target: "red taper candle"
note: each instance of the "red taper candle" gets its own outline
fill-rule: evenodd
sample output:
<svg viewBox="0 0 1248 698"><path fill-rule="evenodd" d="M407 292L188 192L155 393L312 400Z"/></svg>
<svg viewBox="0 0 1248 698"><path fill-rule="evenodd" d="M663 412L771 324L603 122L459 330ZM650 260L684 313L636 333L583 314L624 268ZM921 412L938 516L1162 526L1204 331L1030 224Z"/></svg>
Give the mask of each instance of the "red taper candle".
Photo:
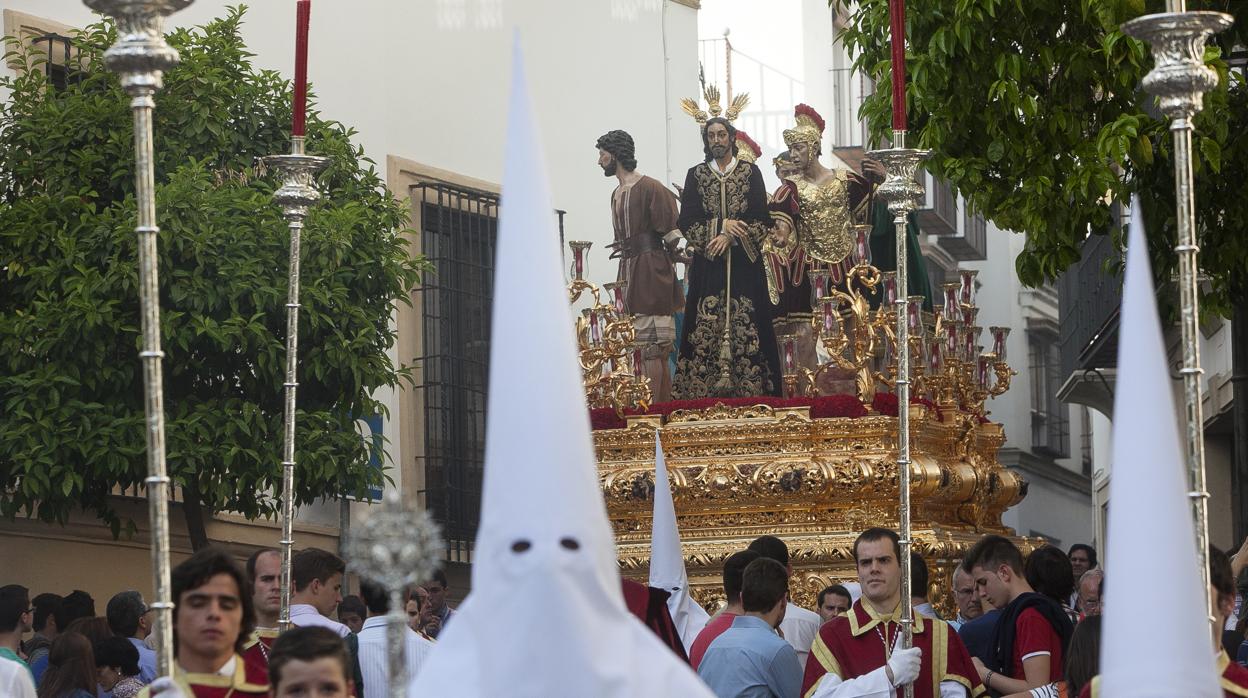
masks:
<svg viewBox="0 0 1248 698"><path fill-rule="evenodd" d="M311 0L297 0L297 18L294 90L292 110L292 136L301 137L305 135L305 127L307 96L307 68L308 40Z"/></svg>
<svg viewBox="0 0 1248 698"><path fill-rule="evenodd" d="M891 53L892 63L892 127L894 131L907 131L907 122L905 84L906 80L905 59L905 13L904 0L889 0Z"/></svg>

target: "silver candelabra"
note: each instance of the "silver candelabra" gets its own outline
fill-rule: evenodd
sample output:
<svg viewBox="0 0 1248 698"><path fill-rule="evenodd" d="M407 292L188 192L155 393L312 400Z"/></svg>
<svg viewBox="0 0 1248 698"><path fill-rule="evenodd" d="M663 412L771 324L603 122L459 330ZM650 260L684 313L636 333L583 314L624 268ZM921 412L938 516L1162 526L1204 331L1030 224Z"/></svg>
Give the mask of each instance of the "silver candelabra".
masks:
<svg viewBox="0 0 1248 698"><path fill-rule="evenodd" d="M1186 427L1186 456L1202 583L1208 613L1213 619L1208 562L1208 494L1205 473L1199 337L1198 245L1196 240L1192 159L1192 117L1203 107L1203 94L1217 85L1217 74L1205 65L1203 58L1206 41L1213 34L1227 29L1233 21L1229 15L1215 12L1184 12L1184 2L1169 2L1169 8L1177 11L1140 17L1121 25L1124 33L1148 42L1152 48L1154 67L1143 79L1143 89L1158 97L1160 110L1171 119L1170 130L1173 137L1178 241L1180 303Z"/></svg>
<svg viewBox="0 0 1248 698"><path fill-rule="evenodd" d="M263 159L265 164L279 173L282 183L273 196L289 226L289 250L285 379L284 384L284 425L281 498L281 597L278 629L283 632L290 628L291 570L293 539L295 446L296 436L298 317L299 308L301 236L308 210L321 196L312 185L315 174L327 164L329 158L306 155L304 137L295 135L292 139L291 153L268 156Z"/></svg>
<svg viewBox="0 0 1248 698"><path fill-rule="evenodd" d="M116 20L118 39L104 54L105 65L119 75L122 89L129 95L134 127L138 250L142 345L139 355L143 366L146 448L148 472L145 482L149 508L154 599L151 607L156 613L157 675L170 676L173 666L172 608L170 573L168 505L170 480L166 468L158 263L152 125L155 92L163 86L163 72L180 62L179 53L165 42L162 29L164 17L191 4L192 0L83 0L87 7Z"/></svg>
<svg viewBox="0 0 1248 698"><path fill-rule="evenodd" d="M403 593L407 587L426 580L435 572L444 553L440 530L425 511L406 506L399 498L397 491L393 488L388 491L381 504L370 507L369 515L352 533L347 547L349 562L360 575L384 587L389 595L389 612L387 616L388 676L388 698L406 698L408 678L406 668L406 618L403 607Z"/></svg>
<svg viewBox="0 0 1248 698"><path fill-rule="evenodd" d="M901 619L903 647L910 648L913 642L913 605L911 599L911 506L910 502L911 472L909 421L910 383L910 361L911 357L907 305L908 274L907 225L908 215L922 204L924 187L916 178L916 170L928 156L929 151L905 148L906 131L894 131L894 148L871 151L867 155L879 161L886 169L887 178L877 191L894 217L896 245L896 324L897 368L895 388L898 404L898 428L897 467L899 478L899 525L901 577ZM912 695L913 684L907 684L905 692L907 698Z"/></svg>

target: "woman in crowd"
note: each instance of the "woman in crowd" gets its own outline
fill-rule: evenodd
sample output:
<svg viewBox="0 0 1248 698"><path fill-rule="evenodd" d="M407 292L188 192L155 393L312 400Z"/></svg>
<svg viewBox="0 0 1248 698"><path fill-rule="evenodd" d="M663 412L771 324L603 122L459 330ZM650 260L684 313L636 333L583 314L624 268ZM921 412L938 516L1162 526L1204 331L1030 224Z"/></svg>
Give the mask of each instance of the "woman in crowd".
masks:
<svg viewBox="0 0 1248 698"><path fill-rule="evenodd" d="M1027 558L1024 568L1025 577L1034 591L1050 598L1060 604L1073 624L1078 622L1078 613L1069 606L1071 596L1075 589L1072 566L1066 553L1054 546L1044 545L1034 550Z"/></svg>
<svg viewBox="0 0 1248 698"><path fill-rule="evenodd" d="M144 685L139 678L139 652L128 639L114 636L94 644L94 658L98 683L103 690L110 692L114 698L135 698Z"/></svg>
<svg viewBox="0 0 1248 698"><path fill-rule="evenodd" d="M96 675L93 651L91 643L86 636L76 632L68 632L59 636L53 641L48 656L48 667L42 678L38 692L38 698L96 698Z"/></svg>

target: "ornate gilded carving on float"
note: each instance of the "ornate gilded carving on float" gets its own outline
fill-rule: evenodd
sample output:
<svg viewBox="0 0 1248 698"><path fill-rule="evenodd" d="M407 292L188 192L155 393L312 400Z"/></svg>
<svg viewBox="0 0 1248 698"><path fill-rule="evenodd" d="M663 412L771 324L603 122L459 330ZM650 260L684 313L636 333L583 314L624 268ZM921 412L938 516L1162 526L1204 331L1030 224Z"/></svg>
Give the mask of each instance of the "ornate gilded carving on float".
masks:
<svg viewBox="0 0 1248 698"><path fill-rule="evenodd" d="M661 434L691 586L696 599L713 609L721 592L723 560L761 534L776 534L788 543L794 569L792 592L796 603L812 607L816 593L829 583L856 579L851 547L857 532L874 525L897 527L899 504L897 458L898 417L876 391L892 387L897 345L890 312L871 308L877 293L886 302L896 297L893 276L870 265L864 231L858 231L852 266L843 276L827 270L814 274L816 310L813 320L826 360L817 370L801 372L784 360L787 401L781 406L733 401L624 417L623 428L596 429L594 436L600 476L624 574L644 580L648 566L654 487L654 434ZM925 556L931 571L934 603L949 610L948 576L982 533L1011 533L1001 522L1002 513L1025 495L1025 482L997 461L1005 437L1001 425L987 421L986 400L1007 390L1013 372L1005 361L1006 328L991 328L993 351L983 352L974 301L974 271L944 287L943 302L929 315L909 299L913 395L922 402L908 405L912 449L910 472L915 549ZM586 293L592 304L576 321L590 406L645 412L650 391L627 360L632 322L621 312L622 288L607 285L616 302L599 300L598 289L583 279L585 243L573 243L574 265L568 297L574 302ZM812 418L812 409L822 394L821 375L837 371L854 376L858 394L846 416ZM1022 541L1025 550L1036 546L1036 541Z"/></svg>
<svg viewBox="0 0 1248 698"><path fill-rule="evenodd" d="M599 429L594 434L606 503L616 534L623 573L643 579L648 563L653 490L653 430L660 429L691 582L697 599L711 605L720 594L722 561L764 532L781 536L790 547L795 572L794 597L798 603L810 604L826 583L855 579L851 547L856 532L873 525L896 526L898 502L895 451L896 417L884 415L811 419L808 407L730 406L719 404L701 411L674 411L665 422L658 414L628 417L625 429ZM965 413L912 405L911 415L915 446L912 479L917 545L932 569L935 599L949 588L945 578L982 532L1011 533L1000 523L1003 511L1021 499L1024 482L997 462L997 452L1004 440L1000 426L976 418L968 421Z"/></svg>

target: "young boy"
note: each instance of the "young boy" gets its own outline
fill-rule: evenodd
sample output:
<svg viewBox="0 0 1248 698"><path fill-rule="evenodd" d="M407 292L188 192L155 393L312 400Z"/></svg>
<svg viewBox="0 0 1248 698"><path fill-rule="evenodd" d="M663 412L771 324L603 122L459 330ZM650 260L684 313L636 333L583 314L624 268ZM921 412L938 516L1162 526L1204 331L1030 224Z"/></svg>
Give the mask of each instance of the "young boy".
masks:
<svg viewBox="0 0 1248 698"><path fill-rule="evenodd" d="M288 698L296 696L315 696L319 698L348 698L354 691L353 681L349 677L349 660L346 645L336 633L324 627L309 626L293 628L274 640L269 659L269 677L272 698Z"/></svg>

